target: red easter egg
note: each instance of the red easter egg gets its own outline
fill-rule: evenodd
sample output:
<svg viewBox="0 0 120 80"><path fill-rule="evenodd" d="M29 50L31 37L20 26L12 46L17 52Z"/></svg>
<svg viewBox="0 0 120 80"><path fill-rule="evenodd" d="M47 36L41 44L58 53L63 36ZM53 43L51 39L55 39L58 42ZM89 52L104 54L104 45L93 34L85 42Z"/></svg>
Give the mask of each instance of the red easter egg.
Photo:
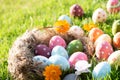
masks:
<svg viewBox="0 0 120 80"><path fill-rule="evenodd" d="M89 33L89 35L88 35L91 41L93 42L97 41L95 40L101 35L105 33L100 29L98 28L92 28Z"/></svg>
<svg viewBox="0 0 120 80"><path fill-rule="evenodd" d="M97 44L96 48L95 53L98 59L105 60L106 60L113 51L113 49L110 43L105 41L103 42L101 42Z"/></svg>
<svg viewBox="0 0 120 80"><path fill-rule="evenodd" d="M40 55L44 56L48 58L51 56L51 52L50 48L45 45L40 44L36 46L35 49L35 55Z"/></svg>
<svg viewBox="0 0 120 80"><path fill-rule="evenodd" d="M53 36L50 40L49 44L49 48L52 50L54 47L58 45L59 46L61 46L65 48L66 47L66 43L64 39L62 37L58 36Z"/></svg>
<svg viewBox="0 0 120 80"><path fill-rule="evenodd" d="M113 44L115 48L120 49L120 32L119 32L115 34L113 38Z"/></svg>
<svg viewBox="0 0 120 80"><path fill-rule="evenodd" d="M69 60L71 67L74 67L76 62L80 60L86 60L87 62L88 59L86 54L82 52L77 52L73 53L70 57Z"/></svg>
<svg viewBox="0 0 120 80"><path fill-rule="evenodd" d="M76 4L75 4L71 6L70 9L70 15L76 17L82 17L84 13L84 12L80 5Z"/></svg>

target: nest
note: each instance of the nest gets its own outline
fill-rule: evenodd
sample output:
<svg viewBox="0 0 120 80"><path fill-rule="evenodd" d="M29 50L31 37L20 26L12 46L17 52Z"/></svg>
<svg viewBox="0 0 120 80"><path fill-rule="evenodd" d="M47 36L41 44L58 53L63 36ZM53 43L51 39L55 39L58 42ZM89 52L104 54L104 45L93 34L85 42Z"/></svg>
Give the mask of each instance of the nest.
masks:
<svg viewBox="0 0 120 80"><path fill-rule="evenodd" d="M9 52L8 63L8 69L10 73L14 80L44 80L44 78L42 74L42 73L44 69L45 68L38 68L34 63L32 59L35 55L34 54L34 50L35 46L39 44L43 44L47 45L49 44L49 40L50 40L52 36L58 35L62 37L66 42L67 44L71 41L77 38L75 38L75 37L68 33L64 34L59 34L55 32L52 28L47 29L41 30L39 29L27 30L24 34L16 39L12 46L12 47ZM80 36L82 37L78 40L81 40L84 46L84 52L88 55L90 56L94 51L93 44L89 39L89 38L85 36Z"/></svg>

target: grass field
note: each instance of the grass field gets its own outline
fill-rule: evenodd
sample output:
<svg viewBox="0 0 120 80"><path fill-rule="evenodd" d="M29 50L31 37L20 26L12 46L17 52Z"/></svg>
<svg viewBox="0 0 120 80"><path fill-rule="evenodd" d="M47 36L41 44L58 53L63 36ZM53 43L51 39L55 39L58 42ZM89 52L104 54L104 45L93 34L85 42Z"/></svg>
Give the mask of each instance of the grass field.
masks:
<svg viewBox="0 0 120 80"><path fill-rule="evenodd" d="M52 26L58 18L60 15L64 14L69 15L69 9L71 5L76 3L81 5L85 13L85 15L81 18L72 18L73 24L76 25L82 26L85 21L92 21L91 18L92 14L94 10L100 7L106 10L106 6L107 0L0 0L0 80L9 80L10 78L10 77L7 70L7 59L10 47L12 46L12 44L16 38L20 35L21 35L28 29L30 29L37 26L38 27L43 27ZM107 22L98 24L101 29L112 37L111 29L113 21L119 19L120 19L120 14L111 14L113 15L108 14ZM108 79L113 80L120 80L120 72L118 68L117 70L113 70L111 73L111 77Z"/></svg>

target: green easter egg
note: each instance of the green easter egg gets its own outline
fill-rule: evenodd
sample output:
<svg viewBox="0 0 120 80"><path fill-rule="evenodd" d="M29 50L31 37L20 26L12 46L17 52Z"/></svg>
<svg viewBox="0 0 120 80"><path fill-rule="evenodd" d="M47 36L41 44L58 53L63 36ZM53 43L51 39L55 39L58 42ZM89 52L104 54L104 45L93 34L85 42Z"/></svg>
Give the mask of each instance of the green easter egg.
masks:
<svg viewBox="0 0 120 80"><path fill-rule="evenodd" d="M113 24L112 29L112 34L114 35L118 32L120 32L120 20L116 20Z"/></svg>
<svg viewBox="0 0 120 80"><path fill-rule="evenodd" d="M79 40L74 40L70 42L67 47L67 50L69 54L70 55L75 52L82 51L83 51L83 46L81 41Z"/></svg>

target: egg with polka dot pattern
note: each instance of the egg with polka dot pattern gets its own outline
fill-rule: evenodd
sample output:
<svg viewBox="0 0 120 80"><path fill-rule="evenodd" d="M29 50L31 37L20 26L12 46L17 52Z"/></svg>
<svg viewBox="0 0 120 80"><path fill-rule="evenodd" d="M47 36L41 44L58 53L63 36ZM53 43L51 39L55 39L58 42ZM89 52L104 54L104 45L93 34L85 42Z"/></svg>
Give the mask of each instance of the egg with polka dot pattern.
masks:
<svg viewBox="0 0 120 80"><path fill-rule="evenodd" d="M113 44L115 48L120 49L120 32L119 32L115 34L113 38Z"/></svg>
<svg viewBox="0 0 120 80"><path fill-rule="evenodd" d="M70 62L71 67L75 67L76 62L80 60L86 60L87 62L88 58L87 55L85 53L81 52L76 52L72 54L69 59L69 64Z"/></svg>
<svg viewBox="0 0 120 80"><path fill-rule="evenodd" d="M52 50L51 54L52 56L55 55L59 55L65 57L67 60L68 58L68 54L65 48L61 46L55 46Z"/></svg>
<svg viewBox="0 0 120 80"><path fill-rule="evenodd" d="M95 49L95 53L98 59L102 60L106 60L111 54L113 52L113 48L111 44L105 41L103 42L98 43L98 44Z"/></svg>
<svg viewBox="0 0 120 80"><path fill-rule="evenodd" d="M47 58L51 56L51 52L50 48L43 44L40 44L36 46L35 49L35 55L41 55L47 57Z"/></svg>
<svg viewBox="0 0 120 80"><path fill-rule="evenodd" d="M97 41L95 40L101 35L105 33L100 29L98 28L92 28L89 33L89 35L88 35L91 41L93 42Z"/></svg>
<svg viewBox="0 0 120 80"><path fill-rule="evenodd" d="M112 34L114 35L118 32L120 32L120 20L116 20L116 22L115 20L112 26Z"/></svg>
<svg viewBox="0 0 120 80"><path fill-rule="evenodd" d="M102 8L99 8L95 10L92 16L92 19L94 23L105 22L107 18L107 14L106 13Z"/></svg>
<svg viewBox="0 0 120 80"><path fill-rule="evenodd" d="M72 25L72 21L70 17L67 15L61 15L58 20L65 20L71 25Z"/></svg>
<svg viewBox="0 0 120 80"><path fill-rule="evenodd" d="M40 68L43 68L51 64L51 63L48 58L44 57L46 56L37 55L39 56L34 56L32 60L33 60L34 65L35 65Z"/></svg>
<svg viewBox="0 0 120 80"><path fill-rule="evenodd" d="M71 6L70 9L70 15L76 17L82 17L84 13L84 12L81 6L77 4L75 4Z"/></svg>
<svg viewBox="0 0 120 80"><path fill-rule="evenodd" d="M49 48L52 50L55 46L60 45L58 46L63 46L65 48L66 47L66 43L64 39L60 36L56 35L57 36L54 36L50 39L49 44Z"/></svg>
<svg viewBox="0 0 120 80"><path fill-rule="evenodd" d="M54 55L50 57L49 60L51 63L52 61L52 64L60 66L62 70L66 70L70 68L70 65L68 61L65 57L58 55Z"/></svg>
<svg viewBox="0 0 120 80"><path fill-rule="evenodd" d="M81 41L79 40L73 40L68 44L67 49L69 55L73 54L74 52L83 51L83 45Z"/></svg>
<svg viewBox="0 0 120 80"><path fill-rule="evenodd" d="M111 67L109 63L104 61L105 62L101 62L96 65L93 70L92 74L95 80L104 80L105 77L109 76L111 71Z"/></svg>

